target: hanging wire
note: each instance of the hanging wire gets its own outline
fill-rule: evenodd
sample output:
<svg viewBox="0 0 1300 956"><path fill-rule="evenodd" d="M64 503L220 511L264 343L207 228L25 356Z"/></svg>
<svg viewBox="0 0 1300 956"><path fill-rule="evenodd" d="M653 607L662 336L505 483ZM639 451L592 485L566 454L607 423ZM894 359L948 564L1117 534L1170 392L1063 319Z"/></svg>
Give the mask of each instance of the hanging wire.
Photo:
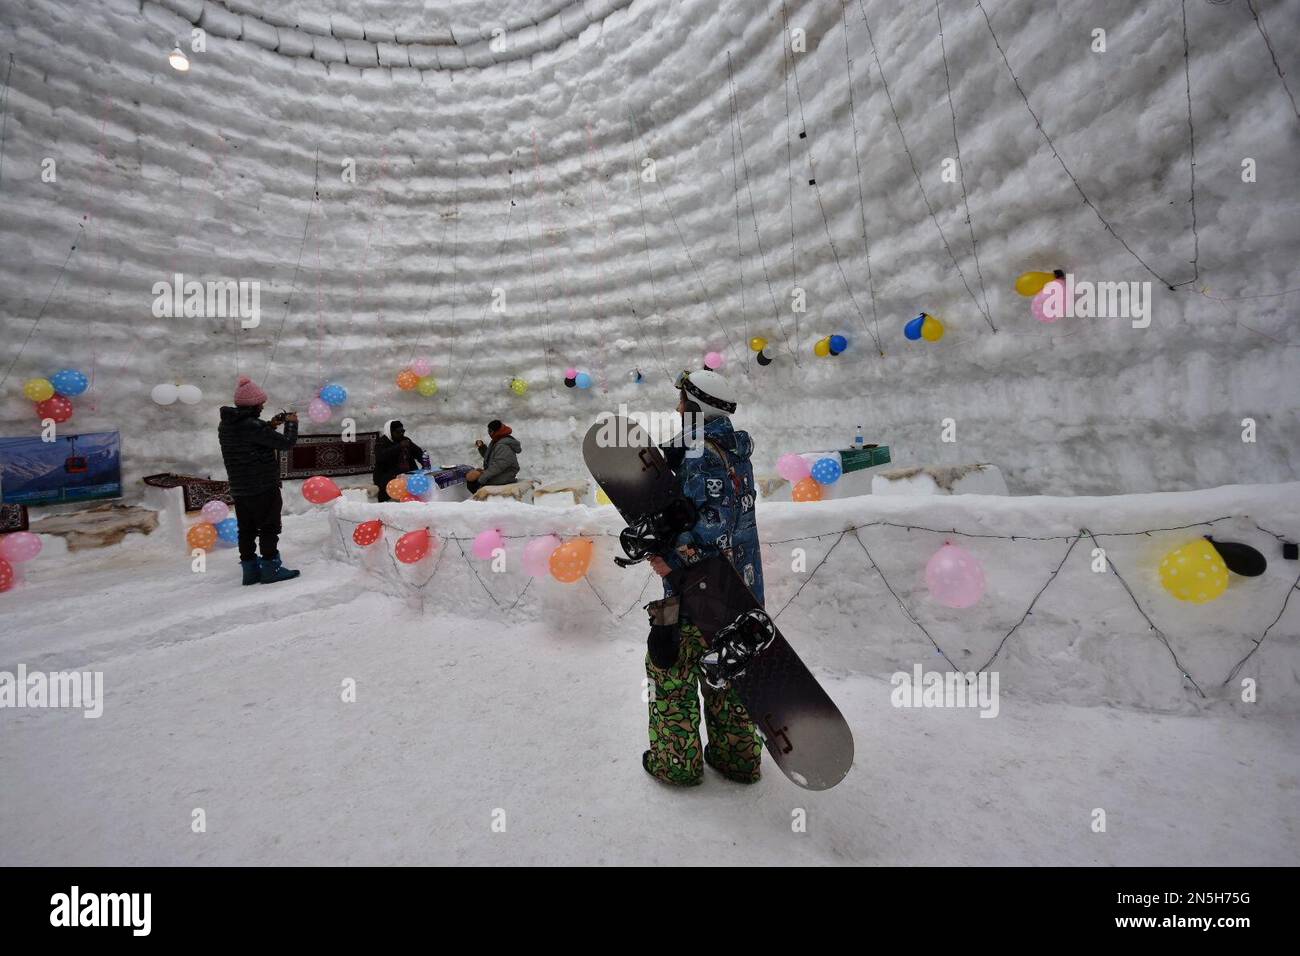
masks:
<svg viewBox="0 0 1300 956"><path fill-rule="evenodd" d="M314 210L319 202L319 147L317 147L315 156L312 195L304 221L304 226L298 254L288 291L283 314L262 377L261 386L264 390L269 382L269 376L274 365L279 343L288 317L290 313L308 231Z"/></svg>

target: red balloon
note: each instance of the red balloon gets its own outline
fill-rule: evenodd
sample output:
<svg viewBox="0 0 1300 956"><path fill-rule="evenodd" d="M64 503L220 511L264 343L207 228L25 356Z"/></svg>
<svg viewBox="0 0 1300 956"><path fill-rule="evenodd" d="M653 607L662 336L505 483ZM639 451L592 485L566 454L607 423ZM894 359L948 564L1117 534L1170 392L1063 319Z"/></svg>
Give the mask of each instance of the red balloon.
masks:
<svg viewBox="0 0 1300 956"><path fill-rule="evenodd" d="M361 523L354 529L353 539L356 544L363 547L368 546L376 542L383 535L383 526L382 521L376 519Z"/></svg>
<svg viewBox="0 0 1300 956"><path fill-rule="evenodd" d="M0 558L0 592L8 591L13 585L14 581L14 574L12 566L8 560Z"/></svg>
<svg viewBox="0 0 1300 956"><path fill-rule="evenodd" d="M303 496L309 502L315 504L323 504L341 496L341 491L332 479L322 476L314 476L306 480L302 487Z"/></svg>
<svg viewBox="0 0 1300 956"><path fill-rule="evenodd" d="M50 419L57 423L67 422L73 416L73 403L66 397L57 393L50 398L37 404L36 409L38 416L41 420Z"/></svg>
<svg viewBox="0 0 1300 956"><path fill-rule="evenodd" d="M417 562L424 558L430 550L431 540L430 532L426 529L417 529L403 535L396 543L395 552L397 559L403 563L412 564Z"/></svg>

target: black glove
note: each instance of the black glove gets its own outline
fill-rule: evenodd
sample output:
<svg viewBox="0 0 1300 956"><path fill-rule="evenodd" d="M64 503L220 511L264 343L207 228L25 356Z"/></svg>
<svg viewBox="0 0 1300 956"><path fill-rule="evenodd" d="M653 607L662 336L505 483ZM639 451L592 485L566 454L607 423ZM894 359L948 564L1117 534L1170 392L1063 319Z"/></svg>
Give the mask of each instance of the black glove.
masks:
<svg viewBox="0 0 1300 956"><path fill-rule="evenodd" d="M679 617L679 599L676 595L646 605L650 620L650 630L647 642L649 655L653 664L661 669L669 669L677 663L680 654L681 636Z"/></svg>

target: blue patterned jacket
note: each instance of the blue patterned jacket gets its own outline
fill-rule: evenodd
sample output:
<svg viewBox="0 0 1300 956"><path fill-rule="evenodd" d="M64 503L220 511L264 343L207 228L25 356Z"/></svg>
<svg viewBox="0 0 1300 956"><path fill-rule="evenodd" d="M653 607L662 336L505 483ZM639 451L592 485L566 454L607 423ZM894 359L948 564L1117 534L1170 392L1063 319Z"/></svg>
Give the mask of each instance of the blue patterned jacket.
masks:
<svg viewBox="0 0 1300 956"><path fill-rule="evenodd" d="M703 427L704 440L691 447L679 437L661 448L674 471L679 493L696 505L700 515L694 528L678 536L675 549L663 556L673 570L719 553L725 553L761 604L764 600L763 577L755 509L756 495L751 460L753 444L748 432L735 430L727 417L708 420ZM665 579L665 593L671 592Z"/></svg>

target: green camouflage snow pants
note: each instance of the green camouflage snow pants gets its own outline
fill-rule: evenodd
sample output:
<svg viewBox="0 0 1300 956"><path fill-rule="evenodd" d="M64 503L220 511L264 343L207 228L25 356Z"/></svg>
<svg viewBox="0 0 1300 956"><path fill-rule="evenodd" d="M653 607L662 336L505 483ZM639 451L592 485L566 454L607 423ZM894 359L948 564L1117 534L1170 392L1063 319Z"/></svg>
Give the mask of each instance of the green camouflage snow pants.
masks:
<svg viewBox="0 0 1300 956"><path fill-rule="evenodd" d="M710 762L720 772L733 779L749 782L759 779L762 744L756 727L734 689L714 690L703 679L697 662L708 648L700 629L684 620L681 624L681 642L677 660L670 668L659 668L647 653L646 672L654 687L653 697L649 702L649 755L646 768L655 776L672 784L691 785L700 783L703 776L703 753L701 747L699 693L703 693Z"/></svg>

